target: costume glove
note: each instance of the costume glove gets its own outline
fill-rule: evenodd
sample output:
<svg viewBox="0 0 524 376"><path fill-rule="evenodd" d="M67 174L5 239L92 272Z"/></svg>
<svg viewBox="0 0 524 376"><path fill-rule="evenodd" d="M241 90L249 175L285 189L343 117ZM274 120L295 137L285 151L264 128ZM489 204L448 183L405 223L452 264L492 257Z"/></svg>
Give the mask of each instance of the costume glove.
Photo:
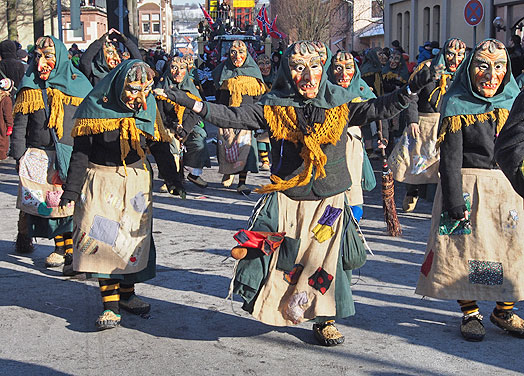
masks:
<svg viewBox="0 0 524 376"><path fill-rule="evenodd" d="M171 85L168 89L164 90L168 98L169 99L174 102L182 106L187 108L192 109L196 101L193 99L188 97L186 93L183 91L177 88L173 85Z"/></svg>
<svg viewBox="0 0 524 376"><path fill-rule="evenodd" d="M433 81L433 75L429 67L425 66L409 78L408 85L412 92L419 92L422 88L428 84Z"/></svg>
<svg viewBox="0 0 524 376"><path fill-rule="evenodd" d="M454 207L448 211L449 216L453 219L456 220L460 220L465 219L465 213L467 209L465 205L462 205Z"/></svg>
<svg viewBox="0 0 524 376"><path fill-rule="evenodd" d="M67 207L72 201L72 200L65 198L61 198L59 204L60 207Z"/></svg>

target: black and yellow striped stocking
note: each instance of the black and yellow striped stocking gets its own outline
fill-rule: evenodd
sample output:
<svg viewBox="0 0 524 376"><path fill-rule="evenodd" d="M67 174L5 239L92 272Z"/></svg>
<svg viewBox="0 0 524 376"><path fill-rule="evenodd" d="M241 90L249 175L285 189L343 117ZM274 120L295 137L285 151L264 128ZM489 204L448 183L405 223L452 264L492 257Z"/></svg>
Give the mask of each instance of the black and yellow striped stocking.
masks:
<svg viewBox="0 0 524 376"><path fill-rule="evenodd" d="M120 283L120 296L122 300L128 300L132 297L131 296L135 294L134 284L128 284Z"/></svg>
<svg viewBox="0 0 524 376"><path fill-rule="evenodd" d="M457 301L459 304L463 315L469 315L474 314L479 312L479 308L476 302L476 300L459 300Z"/></svg>
<svg viewBox="0 0 524 376"><path fill-rule="evenodd" d="M248 173L246 172L240 172L239 175L239 181L238 185L239 187L246 184L247 176Z"/></svg>
<svg viewBox="0 0 524 376"><path fill-rule="evenodd" d="M103 305L105 310L112 310L115 314L119 314L119 302L120 298L119 285L119 280L113 279L99 278L99 286L102 298Z"/></svg>
<svg viewBox="0 0 524 376"><path fill-rule="evenodd" d="M501 317L505 315L508 312L512 311L514 307L515 303L516 302L503 302L497 301L496 303L496 307L493 312L496 316Z"/></svg>
<svg viewBox="0 0 524 376"><path fill-rule="evenodd" d="M54 252L59 253L57 254L63 255L65 250L65 244L64 235L56 235L54 239L55 244L55 248Z"/></svg>

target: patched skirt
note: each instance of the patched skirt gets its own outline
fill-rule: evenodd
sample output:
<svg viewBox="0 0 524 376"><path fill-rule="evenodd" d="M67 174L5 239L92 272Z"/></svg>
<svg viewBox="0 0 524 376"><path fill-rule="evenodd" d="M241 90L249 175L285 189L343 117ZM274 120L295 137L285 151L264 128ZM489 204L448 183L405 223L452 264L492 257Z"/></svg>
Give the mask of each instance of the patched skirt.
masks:
<svg viewBox="0 0 524 376"><path fill-rule="evenodd" d="M523 199L515 193L509 182L500 170L474 169L462 169L462 180L465 203L470 213L470 223L456 221L450 218L442 206L442 190L439 182L433 207L431 228L425 255L416 290L416 294L443 299L466 300L515 301L524 299L524 222L519 219L523 214Z"/></svg>

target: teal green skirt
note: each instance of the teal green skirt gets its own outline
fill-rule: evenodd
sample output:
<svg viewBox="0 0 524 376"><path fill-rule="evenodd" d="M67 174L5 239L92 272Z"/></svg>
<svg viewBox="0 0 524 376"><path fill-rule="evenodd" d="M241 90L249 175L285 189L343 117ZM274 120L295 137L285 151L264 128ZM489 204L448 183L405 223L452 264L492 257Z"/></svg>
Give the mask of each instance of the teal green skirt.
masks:
<svg viewBox="0 0 524 376"><path fill-rule="evenodd" d="M67 232L72 232L73 228L73 217L71 216L66 217L62 218L47 218L36 216L37 215L26 214L28 230L28 236L31 237L52 239L57 236L63 234Z"/></svg>

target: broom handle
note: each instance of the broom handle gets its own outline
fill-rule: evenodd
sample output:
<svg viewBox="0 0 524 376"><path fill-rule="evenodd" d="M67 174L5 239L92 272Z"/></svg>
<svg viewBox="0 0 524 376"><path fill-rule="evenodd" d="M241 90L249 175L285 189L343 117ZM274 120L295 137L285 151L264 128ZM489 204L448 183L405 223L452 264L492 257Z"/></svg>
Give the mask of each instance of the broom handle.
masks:
<svg viewBox="0 0 524 376"><path fill-rule="evenodd" d="M377 132L379 139L383 146L383 141L382 143L383 137L383 125L382 120L379 120L377 121L378 125L378 132ZM387 168L387 161L385 147L384 148L380 148L383 159L383 167L385 171Z"/></svg>

